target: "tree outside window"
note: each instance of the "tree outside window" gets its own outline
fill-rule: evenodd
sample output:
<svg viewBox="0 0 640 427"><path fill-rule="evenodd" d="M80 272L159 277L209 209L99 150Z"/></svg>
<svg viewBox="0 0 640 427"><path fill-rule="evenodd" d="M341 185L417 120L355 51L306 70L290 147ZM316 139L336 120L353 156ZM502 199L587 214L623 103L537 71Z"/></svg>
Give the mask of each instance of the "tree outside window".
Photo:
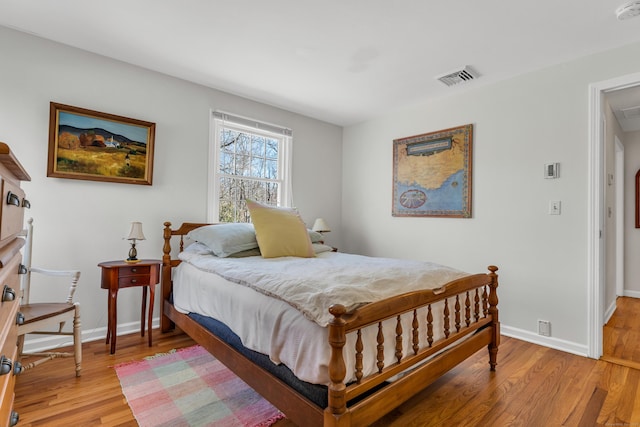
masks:
<svg viewBox="0 0 640 427"><path fill-rule="evenodd" d="M211 220L222 222L250 222L245 200L249 199L274 206L288 206L286 194L289 186L287 169L290 137L260 130L222 120L216 120L215 131L215 145L214 202L214 214Z"/></svg>

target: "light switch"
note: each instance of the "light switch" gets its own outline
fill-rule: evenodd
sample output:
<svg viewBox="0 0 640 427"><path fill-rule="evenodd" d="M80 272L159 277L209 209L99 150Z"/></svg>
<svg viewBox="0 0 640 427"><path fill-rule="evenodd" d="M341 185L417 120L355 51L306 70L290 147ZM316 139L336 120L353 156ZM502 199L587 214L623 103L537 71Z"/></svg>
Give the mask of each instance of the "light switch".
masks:
<svg viewBox="0 0 640 427"><path fill-rule="evenodd" d="M559 201L550 201L549 204L549 215L560 215L561 213L561 202Z"/></svg>

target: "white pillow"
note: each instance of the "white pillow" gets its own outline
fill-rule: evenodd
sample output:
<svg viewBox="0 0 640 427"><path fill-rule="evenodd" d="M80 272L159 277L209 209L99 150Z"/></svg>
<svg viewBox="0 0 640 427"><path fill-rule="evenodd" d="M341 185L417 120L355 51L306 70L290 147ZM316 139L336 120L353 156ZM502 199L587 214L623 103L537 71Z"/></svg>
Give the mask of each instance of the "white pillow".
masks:
<svg viewBox="0 0 640 427"><path fill-rule="evenodd" d="M249 223L221 223L200 227L189 232L187 236L193 240L203 243L210 248L214 255L221 257L227 257L236 253L252 249L258 248L254 226Z"/></svg>

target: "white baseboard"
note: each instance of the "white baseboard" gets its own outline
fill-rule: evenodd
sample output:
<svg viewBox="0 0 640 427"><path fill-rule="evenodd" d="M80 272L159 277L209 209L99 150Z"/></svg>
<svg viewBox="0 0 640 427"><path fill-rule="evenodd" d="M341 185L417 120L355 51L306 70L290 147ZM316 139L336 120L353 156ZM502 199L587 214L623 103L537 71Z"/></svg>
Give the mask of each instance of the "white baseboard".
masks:
<svg viewBox="0 0 640 427"><path fill-rule="evenodd" d="M502 324L501 327L501 334L507 336L543 346L552 348L580 356L588 357L588 346L585 344L581 344L556 338L541 336L535 333L517 328L506 326Z"/></svg>
<svg viewBox="0 0 640 427"><path fill-rule="evenodd" d="M614 300L610 306L607 309L604 314L604 324L606 324L614 313L616 309L616 301L614 298Z"/></svg>
<svg viewBox="0 0 640 427"><path fill-rule="evenodd" d="M626 290L623 291L623 296L631 297L636 298L640 298L640 291Z"/></svg>
<svg viewBox="0 0 640 427"><path fill-rule="evenodd" d="M529 331L507 326L503 324L501 326L501 334L510 337L577 355L587 357L588 353L587 345L572 342L552 337L545 337ZM24 348L24 352L40 352L73 345L71 338L66 336L60 337L53 336L40 338L34 335L26 337ZM106 339L107 327L96 328L96 329L83 331L82 336L82 342L87 342ZM117 336L134 333L139 333L140 329L140 321L118 325L117 332ZM155 329L159 328L160 318L154 318L152 324Z"/></svg>
<svg viewBox="0 0 640 427"><path fill-rule="evenodd" d="M58 348L74 346L72 336L57 336L35 335L27 335L24 345L23 351L28 353L50 351ZM106 339L107 327L102 327L94 329L82 331L82 343ZM117 326L117 336L140 332L141 323L138 321L119 325ZM160 322L159 317L152 320L152 327L156 329L159 328Z"/></svg>

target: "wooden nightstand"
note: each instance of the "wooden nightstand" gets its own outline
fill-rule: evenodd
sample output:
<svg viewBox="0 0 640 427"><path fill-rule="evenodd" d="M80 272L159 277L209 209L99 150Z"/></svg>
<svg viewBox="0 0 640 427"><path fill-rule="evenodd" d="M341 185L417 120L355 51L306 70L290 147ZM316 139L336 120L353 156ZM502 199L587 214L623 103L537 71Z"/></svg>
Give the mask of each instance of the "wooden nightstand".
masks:
<svg viewBox="0 0 640 427"><path fill-rule="evenodd" d="M155 285L159 282L161 262L160 260L142 260L137 263L130 263L123 261L113 261L103 262L97 265L102 268L102 275L101 288L109 290L108 301L108 328L106 340L107 344L111 344L110 351L111 355L115 353L117 330L117 298L118 290L122 288L135 287L143 287L142 292L141 323L141 336L144 337L145 329L145 320L147 293L147 287L150 291L148 317L148 338L149 346L152 346L152 318L154 305L155 289Z"/></svg>

